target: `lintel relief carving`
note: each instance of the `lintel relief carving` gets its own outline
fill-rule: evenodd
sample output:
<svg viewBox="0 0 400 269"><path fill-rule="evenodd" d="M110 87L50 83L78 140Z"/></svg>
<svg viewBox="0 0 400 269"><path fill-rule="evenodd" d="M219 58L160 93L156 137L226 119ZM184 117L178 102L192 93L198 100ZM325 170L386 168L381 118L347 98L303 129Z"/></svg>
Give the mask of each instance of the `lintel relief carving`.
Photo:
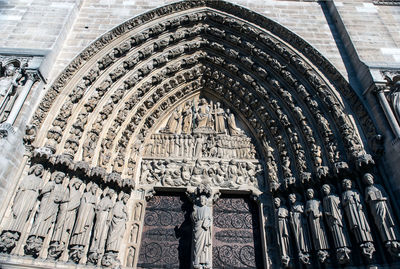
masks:
<svg viewBox="0 0 400 269"><path fill-rule="evenodd" d="M93 43L69 65L47 92L32 120L24 139L30 156L14 200L10 204L8 216L2 223L0 251L17 255L27 255L52 261L110 267L124 266L135 267L140 257L143 268L151 259L141 252L141 238L144 225L152 222L145 218L146 201L160 191L197 193L198 201L192 196L192 268L212 268L211 253L223 246L212 247L212 205L220 193L252 196L260 210L258 227L262 232L257 246L265 248L263 261L290 267L296 259L303 264L349 264L356 245L363 255L359 264L373 262L380 240L385 244L385 251L394 257L399 253L398 237L387 196L375 183L368 181L367 202L371 217L360 207L364 197L351 187L339 185L342 178L359 179L367 172L376 172L375 162L363 137L375 138L375 129L364 108L348 84L326 60L303 40L274 22L242 8L222 1L183 1L147 13L122 24ZM379 239L367 231L372 219L379 228ZM380 226L377 221L388 216L393 219ZM359 234L356 238L348 237L347 228ZM387 215L381 217L380 208L388 208ZM219 227L221 238L228 232ZM176 206L179 199L175 197L170 202ZM23 203L31 198L36 205ZM252 224L241 233L251 232ZM247 244L242 251L251 249ZM356 189L363 187L358 181ZM250 252L238 255L249 256Z"/></svg>

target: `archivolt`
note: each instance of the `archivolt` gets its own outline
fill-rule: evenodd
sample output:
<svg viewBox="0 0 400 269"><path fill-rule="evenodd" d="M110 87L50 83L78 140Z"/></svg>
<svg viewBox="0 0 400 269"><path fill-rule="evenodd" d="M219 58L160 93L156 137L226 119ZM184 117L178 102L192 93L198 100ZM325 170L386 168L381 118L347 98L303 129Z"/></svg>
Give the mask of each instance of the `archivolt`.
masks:
<svg viewBox="0 0 400 269"><path fill-rule="evenodd" d="M73 170L83 170L88 176L96 176L130 186L132 182L121 178L133 178L136 159L141 150L141 146L164 115L180 102L199 91L208 91L229 104L246 123L259 144L260 151L267 165L271 189L284 188L294 184L339 174L350 166L359 166L373 162L365 151L357 126L364 126L364 134L369 139L375 135L374 126L352 89L329 62L303 40L280 25L246 9L221 1L183 1L154 10L124 23L101 37L75 58L51 87L35 114L32 123L39 130L35 139L36 155L52 158L54 163L63 163Z"/></svg>

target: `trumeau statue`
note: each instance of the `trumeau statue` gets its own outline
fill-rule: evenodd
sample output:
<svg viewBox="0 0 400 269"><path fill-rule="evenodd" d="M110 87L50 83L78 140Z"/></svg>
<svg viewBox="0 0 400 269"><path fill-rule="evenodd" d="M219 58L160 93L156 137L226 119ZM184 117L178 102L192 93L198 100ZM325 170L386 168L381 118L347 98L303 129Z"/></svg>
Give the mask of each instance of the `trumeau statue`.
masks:
<svg viewBox="0 0 400 269"><path fill-rule="evenodd" d="M20 237L22 232L24 231L24 227L32 211L36 201L39 195L39 191L43 183L42 178L43 173L44 169L41 164L35 164L30 168L27 176L21 182L16 194L11 208L12 214L8 227L3 232L0 238L0 251L8 252L12 250L15 246Z"/></svg>
<svg viewBox="0 0 400 269"><path fill-rule="evenodd" d="M307 222L304 216L304 205L297 200L297 195L293 193L289 195L289 200L291 205L290 212L290 221L291 227L293 231L294 237L299 254L299 258L302 263L306 265L310 264L310 258L311 244L308 231Z"/></svg>
<svg viewBox="0 0 400 269"><path fill-rule="evenodd" d="M93 221L95 213L95 208L97 201L96 192L97 194L98 186L94 183L87 186L86 191L83 195L80 202L80 206L78 211L78 215L76 221L69 245L70 251L70 257L74 262L78 263L83 256L84 248L88 245L90 237L90 233L93 225Z"/></svg>
<svg viewBox="0 0 400 269"><path fill-rule="evenodd" d="M72 178L69 188L66 193L69 193L69 198L64 202L60 204L60 210L57 216L57 218L50 244L49 251L49 256L55 259L59 258L63 251L65 250L73 228L80 203L81 195L80 188L82 184L81 180L77 178Z"/></svg>
<svg viewBox="0 0 400 269"><path fill-rule="evenodd" d="M7 64L4 68L3 76L0 77L0 123L5 121L10 113L14 103L17 97L17 90L20 81L23 76L23 69L16 66L16 63L12 62Z"/></svg>
<svg viewBox="0 0 400 269"><path fill-rule="evenodd" d="M127 209L126 205L130 197L127 193L123 193L120 198L116 203L112 211L112 216L107 238L106 245L106 253L102 259L102 266L118 266L120 262L117 257L120 250L121 243L123 239L124 234L126 227L126 223L128 219Z"/></svg>
<svg viewBox="0 0 400 269"><path fill-rule="evenodd" d="M64 186L63 187L63 182L65 175L63 172L54 172L52 175L52 180L45 184L43 188L40 191L41 203L35 219L29 236L26 243L25 250L26 254L30 255L37 256L42 247L44 239L46 238L52 225L55 221L60 208L60 204L64 203L68 201L68 192Z"/></svg>
<svg viewBox="0 0 400 269"><path fill-rule="evenodd" d="M339 263L344 264L349 262L350 258L350 249L351 245L347 234L345 230L343 215L342 214L340 198L336 195L331 192L331 186L325 183L322 187L323 192L325 196L323 199L323 208L326 221L329 229L332 235L334 246L336 250L336 256Z"/></svg>
<svg viewBox="0 0 400 269"><path fill-rule="evenodd" d="M308 200L305 207L305 213L307 216L310 229L311 233L311 236L314 248L317 252L317 255L320 262L323 263L326 261L329 256L328 251L329 247L324 225L323 220L322 206L320 201L314 198L314 189L309 189L306 191Z"/></svg>
<svg viewBox="0 0 400 269"><path fill-rule="evenodd" d="M350 227L350 231L354 234L358 244L359 244L365 257L370 260L373 258L373 253L375 252L375 248L373 244L373 239L371 234L370 227L366 218L361 202L360 195L358 191L352 188L352 181L348 179L344 179L342 183L344 191L342 194L342 201L345 213L349 222Z"/></svg>
<svg viewBox="0 0 400 269"><path fill-rule="evenodd" d="M102 254L104 254L104 250L108 231L111 220L111 211L113 207L113 203L112 198L115 192L111 189L105 190L105 192L103 197L99 203L96 208L96 221L93 232L92 241L91 245L89 250L88 261L93 264L97 264Z"/></svg>
<svg viewBox="0 0 400 269"><path fill-rule="evenodd" d="M280 247L280 251L282 266L286 268L290 267L291 259L290 237L289 228L289 212L286 206L282 205L282 200L277 196L274 200L276 218L277 228L277 232L278 232L277 236L279 247Z"/></svg>
<svg viewBox="0 0 400 269"><path fill-rule="evenodd" d="M367 186L365 190L365 200L369 207L375 222L375 224L379 231L380 236L390 254L396 257L400 257L400 247L398 230L395 225L386 192L384 191L383 187L377 184L374 184L374 178L372 174L366 173L363 177L363 181Z"/></svg>

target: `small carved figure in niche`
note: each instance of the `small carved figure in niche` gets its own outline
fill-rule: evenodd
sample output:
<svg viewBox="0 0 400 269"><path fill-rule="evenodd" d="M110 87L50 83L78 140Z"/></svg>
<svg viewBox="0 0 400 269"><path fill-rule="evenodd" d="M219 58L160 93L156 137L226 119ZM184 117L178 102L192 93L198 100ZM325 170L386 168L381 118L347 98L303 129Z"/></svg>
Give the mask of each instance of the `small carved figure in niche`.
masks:
<svg viewBox="0 0 400 269"><path fill-rule="evenodd" d="M164 130L165 132L174 134L178 134L178 130L180 133L181 116L181 112L179 108L176 108L172 113L168 121Z"/></svg>
<svg viewBox="0 0 400 269"><path fill-rule="evenodd" d="M107 238L106 247L106 254L103 256L102 263L103 266L118 266L120 263L117 256L120 249L120 247L126 227L126 223L128 218L127 209L126 205L128 201L130 196L127 194L123 193L120 198L116 203L112 211L112 216Z"/></svg>
<svg viewBox="0 0 400 269"><path fill-rule="evenodd" d="M238 128L237 128L234 114L232 113L231 113L230 109L226 109L226 111L227 123L230 135L232 135L233 136L242 134L242 131Z"/></svg>
<svg viewBox="0 0 400 269"><path fill-rule="evenodd" d="M65 249L73 228L80 203L81 196L80 189L82 182L79 178L73 178L70 183L70 187L66 193L70 193L69 194L68 200L60 204L60 210L57 216L57 218L50 244L49 251L49 256L57 260Z"/></svg>
<svg viewBox="0 0 400 269"><path fill-rule="evenodd" d="M24 70L23 68L19 68L19 64L15 62L12 62L5 65L3 74L0 77L0 123L5 121L10 113L15 101L18 96L17 89L21 80L23 76Z"/></svg>
<svg viewBox="0 0 400 269"><path fill-rule="evenodd" d="M297 200L297 195L293 193L289 195L289 200L291 205L290 212L290 221L291 227L293 231L297 249L299 252L299 258L302 263L306 265L310 265L310 258L311 244L308 231L307 222L304 216L304 205Z"/></svg>
<svg viewBox="0 0 400 269"><path fill-rule="evenodd" d="M325 262L329 256L328 251L329 247L324 225L323 222L323 218L321 202L314 198L314 189L307 189L307 196L308 200L306 203L305 209L305 213L308 217L308 221L311 232L311 236L313 243L314 248L317 252L318 258L321 263Z"/></svg>
<svg viewBox="0 0 400 269"><path fill-rule="evenodd" d="M377 184L374 184L374 178L372 174L367 173L363 176L363 180L366 185L368 185L365 190L365 200L369 206L371 212L373 216L375 223L378 228L381 238L390 254L396 257L400 257L400 251L399 234L393 219L393 215L388 201L388 197L383 187Z"/></svg>
<svg viewBox="0 0 400 269"><path fill-rule="evenodd" d="M194 116L194 121L195 119L196 124L195 128L198 129L209 127L210 123L211 122L212 122L211 110L210 106L207 102L205 98L201 98L197 110Z"/></svg>
<svg viewBox="0 0 400 269"><path fill-rule="evenodd" d="M85 246L89 244L90 234L93 223L95 212L95 208L97 201L96 193L99 187L94 183L87 186L86 191L83 195L81 199L80 205L73 233L72 234L69 247L70 249L70 257L75 263L79 263L79 262L83 256Z"/></svg>
<svg viewBox="0 0 400 269"><path fill-rule="evenodd" d="M213 220L212 215L212 210L209 204L211 202L209 198L210 198L211 193L209 189L202 189L200 186L197 190L197 195L193 209L192 215L193 229L193 269L211 269L212 254L211 241L212 240L211 233L211 228Z"/></svg>
<svg viewBox="0 0 400 269"><path fill-rule="evenodd" d="M347 234L345 229L344 222L342 215L341 203L339 197L331 192L331 186L325 183L322 187L323 192L325 196L323 199L323 206L325 218L328 224L328 228L331 232L333 239L334 244L336 251L336 256L339 263L342 264L348 263L350 259L350 249L351 245Z"/></svg>
<svg viewBox="0 0 400 269"><path fill-rule="evenodd" d="M43 188L40 192L41 201L40 206L38 211L33 225L25 247L25 253L32 256L36 257L41 249L44 240L46 236L47 236L52 224L55 222L59 209L59 205L68 201L68 193L63 186L63 180L66 175L62 172L54 172L52 176L52 180L45 184Z"/></svg>
<svg viewBox="0 0 400 269"><path fill-rule="evenodd" d="M204 136L200 134L196 134L195 137L195 143L194 152L193 156L198 158L201 157L202 157L203 147L204 142L205 138Z"/></svg>
<svg viewBox="0 0 400 269"><path fill-rule="evenodd" d="M89 250L88 261L93 264L97 264L99 260L104 253L104 247L106 242L108 229L110 224L111 218L111 210L113 207L112 196L114 195L114 191L111 189L109 189L104 192L103 197L95 209L96 213L96 221L93 232L92 242Z"/></svg>
<svg viewBox="0 0 400 269"><path fill-rule="evenodd" d="M282 200L277 196L274 200L276 219L278 233L277 236L278 242L280 249L281 259L282 265L286 268L290 267L291 257L292 254L290 246L289 220L289 212L285 205L282 205Z"/></svg>
<svg viewBox="0 0 400 269"><path fill-rule="evenodd" d="M215 121L215 131L218 133L226 133L225 118L225 112L223 108L221 108L221 104L218 102L217 102L214 109Z"/></svg>
<svg viewBox="0 0 400 269"><path fill-rule="evenodd" d="M135 248L133 247L129 247L129 251L128 252L126 266L129 267L133 268L134 266L135 250Z"/></svg>
<svg viewBox="0 0 400 269"><path fill-rule="evenodd" d="M375 251L373 240L368 222L364 213L360 198L360 195L358 191L352 188L352 181L348 179L344 179L342 182L342 185L345 191L342 194L342 201L345 212L350 225L350 230L354 235L363 252L363 254L367 259L371 260Z"/></svg>
<svg viewBox="0 0 400 269"><path fill-rule="evenodd" d="M186 104L182 113L183 121L182 132L183 134L187 134L191 133L192 127L193 116L192 107L192 102L188 101Z"/></svg>
<svg viewBox="0 0 400 269"><path fill-rule="evenodd" d="M37 199L39 195L39 191L43 183L42 178L44 167L40 164L34 164L29 170L27 176L23 179L21 183L14 198L13 204L11 208L12 214L10 221L7 228L3 232L0 238L0 252L10 252L15 246L20 237L22 232L24 231L24 227L31 213Z"/></svg>

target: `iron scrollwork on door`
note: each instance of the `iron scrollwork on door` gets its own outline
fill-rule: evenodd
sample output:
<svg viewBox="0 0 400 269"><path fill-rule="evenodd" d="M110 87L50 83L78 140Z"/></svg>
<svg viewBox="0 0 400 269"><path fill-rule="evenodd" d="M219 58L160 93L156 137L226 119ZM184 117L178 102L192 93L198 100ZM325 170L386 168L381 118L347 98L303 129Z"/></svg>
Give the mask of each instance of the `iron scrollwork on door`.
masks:
<svg viewBox="0 0 400 269"><path fill-rule="evenodd" d="M213 269L229 268L233 269L256 268L263 268L262 261L262 257L261 236L259 224L258 212L256 204L247 198L238 198L240 197L226 198L222 197L214 206L213 212L214 216L213 256Z"/></svg>
<svg viewBox="0 0 400 269"><path fill-rule="evenodd" d="M191 247L192 235L192 229L190 219L191 205L185 196L170 196L158 195L148 202L144 219L143 235L142 240L137 268L178 268L185 269L190 268Z"/></svg>

